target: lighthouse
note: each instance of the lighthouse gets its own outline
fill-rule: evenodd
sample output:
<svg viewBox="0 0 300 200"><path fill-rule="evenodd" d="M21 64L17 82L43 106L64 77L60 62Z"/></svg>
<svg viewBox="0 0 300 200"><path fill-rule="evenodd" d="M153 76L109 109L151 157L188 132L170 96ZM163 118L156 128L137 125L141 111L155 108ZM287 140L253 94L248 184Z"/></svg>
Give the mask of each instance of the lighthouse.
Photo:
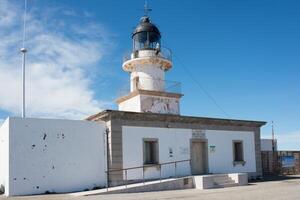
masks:
<svg viewBox="0 0 300 200"><path fill-rule="evenodd" d="M130 91L124 96L122 96L116 100L118 105L118 109L122 111L144 112L171 114L180 115L180 99L182 96L180 89L181 86L179 82L165 80L165 73L172 68L172 52L167 48L161 46L161 33L155 24L151 20L149 16L146 15L141 18L139 23L134 30L132 34L132 50L128 56L125 56L122 67L124 71L129 72L130 76Z"/></svg>

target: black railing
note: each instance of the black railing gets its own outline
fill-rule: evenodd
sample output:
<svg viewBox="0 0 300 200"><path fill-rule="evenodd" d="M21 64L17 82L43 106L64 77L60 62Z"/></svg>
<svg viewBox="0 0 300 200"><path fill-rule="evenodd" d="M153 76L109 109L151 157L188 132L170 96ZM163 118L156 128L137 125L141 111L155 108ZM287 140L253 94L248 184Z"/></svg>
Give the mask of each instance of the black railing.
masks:
<svg viewBox="0 0 300 200"><path fill-rule="evenodd" d="M119 97L129 94L131 90L130 88L130 84L133 84L132 89L133 91L138 90L161 91L160 92L172 93L181 94L181 83L176 81L172 81L157 79L148 78L144 77L139 77L138 79L130 80L131 81L126 83L118 90L117 95Z"/></svg>
<svg viewBox="0 0 300 200"><path fill-rule="evenodd" d="M155 49L141 49L137 51L131 51L126 53L123 58L123 62L125 62L132 59L141 58L149 57L149 56L153 57L157 57L162 58L167 60L172 61L172 52L169 48L163 47L162 46L159 50ZM143 51L153 51L153 54L146 56L143 53Z"/></svg>

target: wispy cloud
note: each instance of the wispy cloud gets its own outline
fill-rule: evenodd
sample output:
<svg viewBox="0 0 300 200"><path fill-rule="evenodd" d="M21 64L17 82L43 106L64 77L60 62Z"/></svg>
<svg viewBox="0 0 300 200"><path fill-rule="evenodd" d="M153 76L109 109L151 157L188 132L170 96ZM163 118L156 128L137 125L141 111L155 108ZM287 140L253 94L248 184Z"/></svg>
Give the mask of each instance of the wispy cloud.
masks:
<svg viewBox="0 0 300 200"><path fill-rule="evenodd" d="M27 106L28 114L32 116L70 118L82 118L101 110L108 103L95 99L95 94L91 87L92 82L91 77L96 70L96 66L99 62L107 50L111 48L111 39L105 28L101 24L94 22L89 16L89 21L84 21L85 14L81 16L71 9L61 8L48 8L46 13L37 8L31 7L28 15L26 47L28 47L27 76ZM0 0L0 36L1 40L0 47L0 110L4 110L19 115L21 102L21 55L17 52L21 46L22 30L22 7L17 6L16 1L6 0Z"/></svg>

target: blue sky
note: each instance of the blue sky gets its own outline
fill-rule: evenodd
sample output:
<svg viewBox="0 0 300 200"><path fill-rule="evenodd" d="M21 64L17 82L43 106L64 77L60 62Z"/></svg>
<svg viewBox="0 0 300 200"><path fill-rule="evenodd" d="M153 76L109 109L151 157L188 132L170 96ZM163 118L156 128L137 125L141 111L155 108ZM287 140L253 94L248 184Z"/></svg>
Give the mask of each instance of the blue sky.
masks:
<svg viewBox="0 0 300 200"><path fill-rule="evenodd" d="M280 149L300 150L300 11L300 2L295 0L226 0L189 0L185 1L175 0L147 0L153 10L150 15L154 23L158 25L162 33L162 45L171 49L175 55L173 69L167 73L167 79L181 82L183 95L180 114L223 118L227 117L205 94L186 72L184 67L188 68L197 80L232 118L268 121L268 125L262 128L262 137L271 138L271 123L273 119ZM29 116L40 117L80 118L106 108L113 109L117 108L113 101L118 96L119 90L128 84L129 75L121 69L122 57L131 47L131 32L143 14L143 0L118 1L86 0L28 0L29 13L27 45L29 49L28 60L28 93L27 108ZM0 6L0 34L7 42L1 44L0 57L0 93L9 95L0 96L0 120L12 115L20 115L20 55L16 52L20 45L21 14L22 5L18 5L16 0L2 0Z"/></svg>

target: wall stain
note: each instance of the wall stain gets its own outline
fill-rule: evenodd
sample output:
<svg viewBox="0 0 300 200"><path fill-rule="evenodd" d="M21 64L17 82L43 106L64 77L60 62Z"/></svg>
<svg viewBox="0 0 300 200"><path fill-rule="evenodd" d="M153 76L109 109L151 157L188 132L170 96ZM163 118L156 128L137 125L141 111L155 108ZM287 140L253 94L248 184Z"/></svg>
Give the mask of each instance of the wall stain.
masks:
<svg viewBox="0 0 300 200"><path fill-rule="evenodd" d="M43 140L45 140L47 136L46 132L45 134L44 132Z"/></svg>
<svg viewBox="0 0 300 200"><path fill-rule="evenodd" d="M30 147L33 149L34 149L36 145L34 144Z"/></svg>

